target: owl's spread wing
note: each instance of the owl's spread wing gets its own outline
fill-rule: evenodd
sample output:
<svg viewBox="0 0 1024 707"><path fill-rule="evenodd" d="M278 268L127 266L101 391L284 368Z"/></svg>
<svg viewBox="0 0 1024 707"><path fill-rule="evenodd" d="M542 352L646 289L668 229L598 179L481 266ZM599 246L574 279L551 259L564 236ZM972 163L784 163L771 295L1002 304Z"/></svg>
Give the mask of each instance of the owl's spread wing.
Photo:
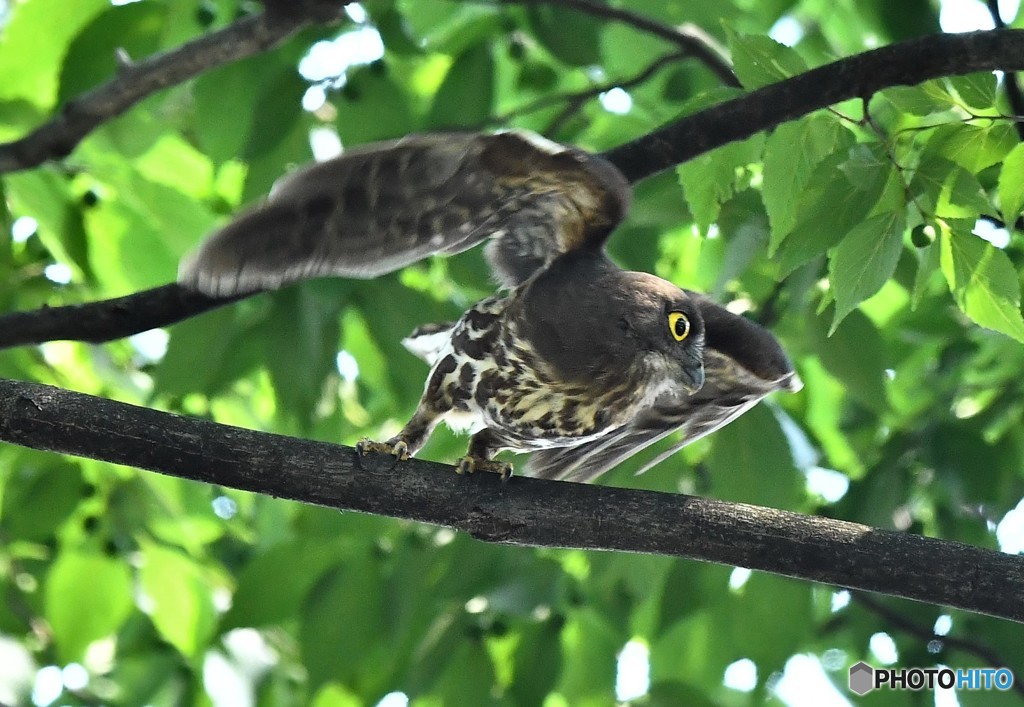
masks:
<svg viewBox="0 0 1024 707"><path fill-rule="evenodd" d="M663 398L629 424L599 439L579 445L535 452L530 459L525 473L530 476L586 482L596 478L628 458L673 433L681 432L681 439L670 448L645 465L641 471L646 471L683 447L733 421L770 393L779 390L798 391L802 383L773 335L760 326L721 307L702 295L688 292L698 303L705 321L705 384L700 390L689 396Z"/></svg>
<svg viewBox="0 0 1024 707"><path fill-rule="evenodd" d="M627 210L631 189L619 170L598 156L523 131L492 134L461 133L420 135L353 149L336 158L298 170L279 181L268 198L215 233L181 262L179 283L217 297L275 288L302 279L329 275L368 279L390 272L436 253L455 254L493 236L487 255L497 277L508 286L520 283L561 253L585 247L600 247Z"/></svg>

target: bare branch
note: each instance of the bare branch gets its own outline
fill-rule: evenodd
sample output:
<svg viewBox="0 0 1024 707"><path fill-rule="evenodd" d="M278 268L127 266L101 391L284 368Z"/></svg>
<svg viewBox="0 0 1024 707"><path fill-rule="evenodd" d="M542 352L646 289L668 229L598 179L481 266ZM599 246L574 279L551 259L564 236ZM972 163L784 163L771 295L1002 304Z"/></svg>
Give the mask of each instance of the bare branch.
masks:
<svg viewBox="0 0 1024 707"><path fill-rule="evenodd" d="M315 22L334 22L344 15L345 0L334 3L314 3L307 12L265 12L259 15L242 19L219 31L204 35L171 51L155 55L145 60L120 66L118 73L112 80L66 103L57 115L28 135L10 143L0 144L0 174L38 166L46 161L65 157L95 128L124 112L142 99L159 90L179 84L208 70L267 50L301 29Z"/></svg>
<svg viewBox="0 0 1024 707"><path fill-rule="evenodd" d="M736 87L741 86L722 50L713 38L695 25L689 24L675 28L629 10L596 3L586 0L497 0L503 4L521 4L528 5L549 4L573 9L592 16L615 20L678 45L686 55L697 59L716 75L724 85Z"/></svg>
<svg viewBox="0 0 1024 707"><path fill-rule="evenodd" d="M402 463L388 456L360 456L351 448L247 430L184 417L37 384L0 380L0 440L28 447L134 466L176 476L336 508L402 518L460 529L483 541L516 545L617 550L693 558L941 604L1024 623L1024 558L953 542L755 506L682 495L520 478L504 483L495 475L458 476L452 467L414 459Z"/></svg>

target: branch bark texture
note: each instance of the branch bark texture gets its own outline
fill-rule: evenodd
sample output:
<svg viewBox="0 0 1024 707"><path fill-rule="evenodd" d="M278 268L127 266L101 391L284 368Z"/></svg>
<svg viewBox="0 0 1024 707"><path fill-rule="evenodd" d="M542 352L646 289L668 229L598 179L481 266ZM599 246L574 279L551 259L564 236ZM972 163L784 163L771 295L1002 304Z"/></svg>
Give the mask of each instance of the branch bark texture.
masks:
<svg viewBox="0 0 1024 707"><path fill-rule="evenodd" d="M174 415L47 386L0 379L0 440L28 447L135 466L174 476L338 508L413 520L460 529L483 541L517 545L628 551L693 558L951 606L1024 623L1024 558L957 543L773 509L690 496L521 478L502 483L496 475L458 476L450 466L412 459L401 463L390 456L359 456L352 448L252 431Z"/></svg>

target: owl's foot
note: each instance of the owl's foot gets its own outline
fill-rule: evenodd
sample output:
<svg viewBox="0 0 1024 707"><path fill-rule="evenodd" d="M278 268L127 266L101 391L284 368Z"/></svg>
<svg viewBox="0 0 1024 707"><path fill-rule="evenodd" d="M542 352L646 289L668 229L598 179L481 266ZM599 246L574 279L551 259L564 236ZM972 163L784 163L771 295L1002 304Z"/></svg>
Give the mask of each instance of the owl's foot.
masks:
<svg viewBox="0 0 1024 707"><path fill-rule="evenodd" d="M371 453L391 455L402 461L407 460L410 456L409 446L404 440L398 439L393 439L383 443L364 438L357 443L355 448L361 456L365 456Z"/></svg>
<svg viewBox="0 0 1024 707"><path fill-rule="evenodd" d="M503 482L506 481L513 475L513 466L509 462L497 461L467 455L459 460L456 467L457 474L471 474L477 471L482 471L499 474Z"/></svg>

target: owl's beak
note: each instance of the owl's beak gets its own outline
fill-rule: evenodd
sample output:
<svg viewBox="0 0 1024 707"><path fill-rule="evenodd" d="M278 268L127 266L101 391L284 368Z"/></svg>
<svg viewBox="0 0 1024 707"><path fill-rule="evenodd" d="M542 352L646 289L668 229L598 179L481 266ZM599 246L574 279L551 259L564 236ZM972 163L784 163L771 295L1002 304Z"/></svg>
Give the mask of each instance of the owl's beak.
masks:
<svg viewBox="0 0 1024 707"><path fill-rule="evenodd" d="M698 358L687 360L680 370L680 381L687 393L691 395L697 392L703 387L705 380L705 372L702 359Z"/></svg>

